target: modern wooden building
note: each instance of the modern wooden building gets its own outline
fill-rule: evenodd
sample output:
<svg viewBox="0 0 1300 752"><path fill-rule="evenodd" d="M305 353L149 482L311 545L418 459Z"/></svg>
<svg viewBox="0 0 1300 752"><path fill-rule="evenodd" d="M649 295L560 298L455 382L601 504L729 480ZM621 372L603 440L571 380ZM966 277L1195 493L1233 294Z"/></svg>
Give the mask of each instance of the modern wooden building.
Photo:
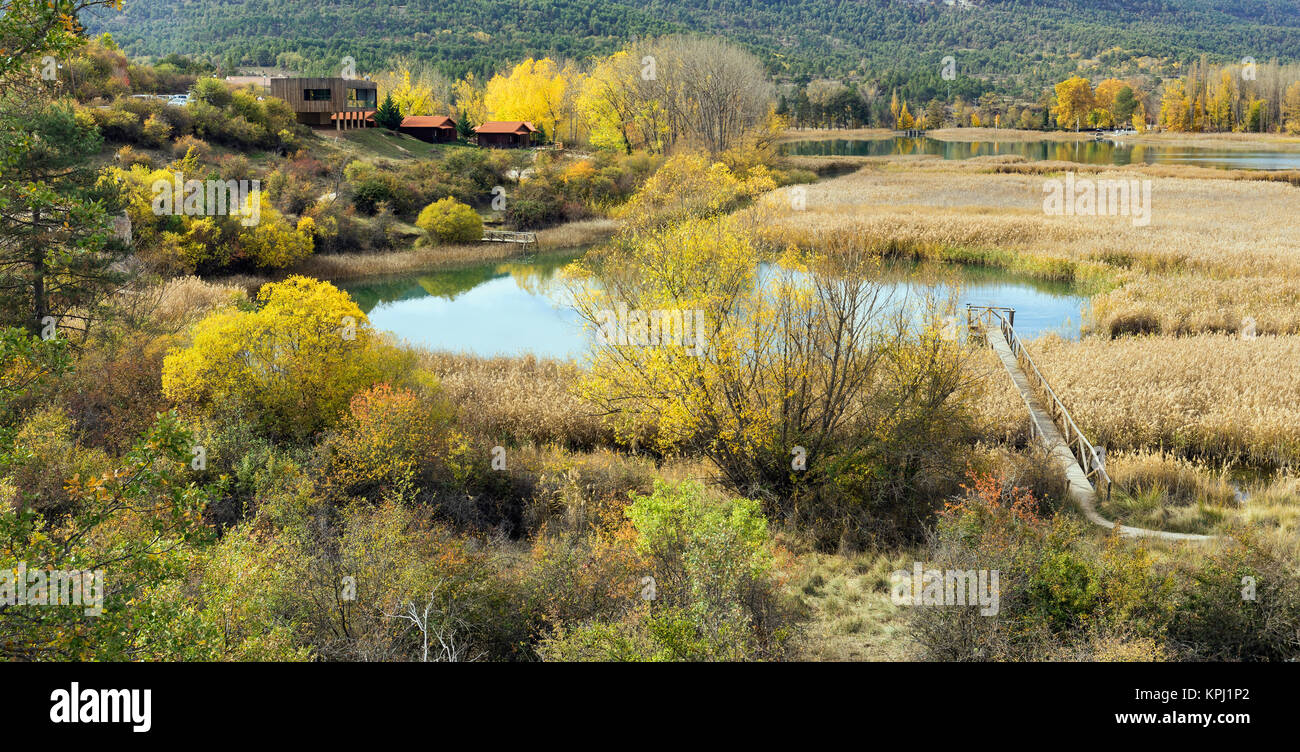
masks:
<svg viewBox="0 0 1300 752"><path fill-rule="evenodd" d="M299 122L310 126L325 126L334 125L336 129L352 127L374 127L372 116L377 107L377 84L364 79L326 78L270 78L270 94L288 103L295 113Z"/></svg>
<svg viewBox="0 0 1300 752"><path fill-rule="evenodd" d="M537 130L532 123L524 121L487 121L474 128L476 135L476 143L480 146L504 148L513 148L530 146Z"/></svg>
<svg viewBox="0 0 1300 752"><path fill-rule="evenodd" d="M425 142L436 143L452 142L456 139L456 123L452 118L445 116L408 116L403 119L398 131L412 136Z"/></svg>

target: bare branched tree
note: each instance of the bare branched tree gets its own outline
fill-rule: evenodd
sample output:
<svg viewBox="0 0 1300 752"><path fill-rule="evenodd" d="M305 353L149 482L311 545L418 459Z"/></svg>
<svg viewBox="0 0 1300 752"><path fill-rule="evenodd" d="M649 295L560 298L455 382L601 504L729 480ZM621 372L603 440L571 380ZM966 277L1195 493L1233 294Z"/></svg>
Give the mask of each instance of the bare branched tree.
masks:
<svg viewBox="0 0 1300 752"><path fill-rule="evenodd" d="M473 661L482 656L481 652L471 656L469 643L461 637L467 625L457 614L454 599L441 593L446 583L445 579L439 579L431 586L428 599L422 607L414 601L407 601L401 604L398 612L387 615L392 618L408 621L420 632L422 647L422 662L454 662Z"/></svg>

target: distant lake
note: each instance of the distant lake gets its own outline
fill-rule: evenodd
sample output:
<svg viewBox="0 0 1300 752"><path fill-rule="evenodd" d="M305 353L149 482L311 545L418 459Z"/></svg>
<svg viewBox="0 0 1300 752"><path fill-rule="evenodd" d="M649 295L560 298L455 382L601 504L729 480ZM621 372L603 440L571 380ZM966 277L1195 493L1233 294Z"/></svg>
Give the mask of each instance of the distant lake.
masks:
<svg viewBox="0 0 1300 752"><path fill-rule="evenodd" d="M1267 170L1300 169L1300 152L1262 149L1220 149L1165 145L1126 144L1121 136L1118 143L1086 141L985 141L965 142L943 141L927 137L914 138L894 137L881 139L833 139L789 141L779 145L780 153L796 156L868 156L931 155L954 160L968 159L973 157L1013 155L1032 160L1056 160L1098 165L1126 165L1134 163L1161 164L1179 164L1228 169L1252 169Z"/></svg>
<svg viewBox="0 0 1300 752"><path fill-rule="evenodd" d="M568 306L570 298L558 270L583 254L580 249L542 255L532 260L476 266L458 270L406 276L382 281L342 285L365 311L376 328L389 331L402 340L431 349L470 353L483 356L532 354L540 357L573 358L583 355L588 346L579 316ZM959 304L1014 306L1016 328L1027 338L1050 332L1072 339L1079 336L1085 299L1068 284L1046 282L981 267L944 267L943 276L919 275L907 270L892 272L885 278L895 294L917 294L932 291L944 296L956 285Z"/></svg>

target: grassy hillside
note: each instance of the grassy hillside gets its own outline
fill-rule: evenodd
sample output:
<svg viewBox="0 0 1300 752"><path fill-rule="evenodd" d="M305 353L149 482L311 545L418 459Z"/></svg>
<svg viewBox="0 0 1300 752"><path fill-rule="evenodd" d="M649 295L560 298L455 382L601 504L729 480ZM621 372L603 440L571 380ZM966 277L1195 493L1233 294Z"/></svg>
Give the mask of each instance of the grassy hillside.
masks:
<svg viewBox="0 0 1300 752"><path fill-rule="evenodd" d="M1005 86L1053 81L1085 59L1118 60L1138 56L1185 60L1203 54L1230 59L1300 59L1300 7L1281 0L1246 0L1231 3L1189 0L957 0L953 3L903 0L669 0L459 0L453 3L415 0L396 5L367 0L334 0L328 4L303 0L180 0L126 0L123 12L106 12L88 23L92 31L110 31L131 54L157 55L172 52L210 54L231 65L269 65L286 58L315 72L334 70L343 56L352 55L363 70L376 70L394 55L409 55L435 61L453 75L489 72L502 63L529 55L582 57L610 51L631 37L682 31L717 33L751 46L779 76L878 75L891 69L938 68L943 57L952 54L969 75L1002 81Z"/></svg>

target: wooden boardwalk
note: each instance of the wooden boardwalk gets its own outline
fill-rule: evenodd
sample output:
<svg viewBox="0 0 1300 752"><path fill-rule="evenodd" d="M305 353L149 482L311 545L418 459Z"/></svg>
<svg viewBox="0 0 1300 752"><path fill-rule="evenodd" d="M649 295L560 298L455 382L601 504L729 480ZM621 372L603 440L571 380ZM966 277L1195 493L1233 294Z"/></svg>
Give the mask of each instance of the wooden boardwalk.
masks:
<svg viewBox="0 0 1300 752"><path fill-rule="evenodd" d="M1108 529L1118 528L1122 536L1184 541L1214 541L1218 536L1160 531L1120 525L1106 519L1096 510L1099 493L1109 498L1112 482L1105 470L1104 457L1083 435L1023 347L1013 328L1014 311L1009 309L968 307L968 324L985 338L1007 371L1026 406L1031 421L1031 432L1065 474L1069 494L1090 522Z"/></svg>
<svg viewBox="0 0 1300 752"><path fill-rule="evenodd" d="M501 242L514 243L524 245L536 245L537 239L535 232L526 232L499 230L491 230L485 229L481 240L484 242Z"/></svg>

